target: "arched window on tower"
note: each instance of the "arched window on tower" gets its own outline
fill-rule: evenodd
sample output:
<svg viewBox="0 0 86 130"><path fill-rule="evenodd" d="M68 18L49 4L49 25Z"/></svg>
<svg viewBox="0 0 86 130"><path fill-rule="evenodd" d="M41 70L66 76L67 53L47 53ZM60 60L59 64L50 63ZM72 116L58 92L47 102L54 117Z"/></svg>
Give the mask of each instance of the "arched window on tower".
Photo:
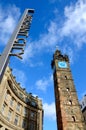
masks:
<svg viewBox="0 0 86 130"><path fill-rule="evenodd" d="M75 116L72 116L72 119L75 123L76 119L75 121Z"/></svg>
<svg viewBox="0 0 86 130"><path fill-rule="evenodd" d="M65 76L66 81L67 80L67 76Z"/></svg>
<svg viewBox="0 0 86 130"><path fill-rule="evenodd" d="M68 93L69 91L70 90L68 86L66 89Z"/></svg>
<svg viewBox="0 0 86 130"><path fill-rule="evenodd" d="M72 101L70 99L69 101L69 105L72 105Z"/></svg>

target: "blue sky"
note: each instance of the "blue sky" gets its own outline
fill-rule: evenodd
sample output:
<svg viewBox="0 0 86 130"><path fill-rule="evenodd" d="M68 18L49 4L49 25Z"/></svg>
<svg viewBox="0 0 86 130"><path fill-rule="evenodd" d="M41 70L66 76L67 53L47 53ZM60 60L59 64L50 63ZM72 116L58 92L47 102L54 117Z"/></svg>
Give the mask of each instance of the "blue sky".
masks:
<svg viewBox="0 0 86 130"><path fill-rule="evenodd" d="M4 0L0 0L0 52L1 54L3 50L7 43L7 42L11 35L22 14L26 8L31 8L35 9L35 11L32 22L29 34L29 38L27 40L27 44L24 55L23 54L23 59L22 61L15 57L11 57L10 60L10 67L13 68L13 73L16 77L16 80L21 83L21 86L26 88L26 91L29 92L33 93L34 96L37 95L41 98L43 102L44 113L44 130L56 130L55 108L54 97L54 90L52 73L51 66L51 62L53 54L56 49L57 48L61 50L63 54L68 54L70 61L71 69L79 100L81 100L81 99L86 92L86 73L85 69L86 63L86 0L34 0L36 1L30 0Z"/></svg>

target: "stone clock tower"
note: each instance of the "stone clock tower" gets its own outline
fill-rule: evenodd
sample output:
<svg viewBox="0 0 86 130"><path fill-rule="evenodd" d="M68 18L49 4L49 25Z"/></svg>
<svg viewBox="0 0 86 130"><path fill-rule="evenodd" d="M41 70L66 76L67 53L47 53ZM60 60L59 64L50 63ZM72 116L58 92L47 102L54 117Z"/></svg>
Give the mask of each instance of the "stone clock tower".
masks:
<svg viewBox="0 0 86 130"><path fill-rule="evenodd" d="M72 76L69 64L69 60L67 55L62 55L60 51L56 50L54 55L53 58L52 62L51 66L52 65L54 81L55 98L56 109L56 113L57 121L58 130L86 130L86 127L84 123L84 119L81 111L80 106L78 101L76 92L74 84L72 77Z"/></svg>

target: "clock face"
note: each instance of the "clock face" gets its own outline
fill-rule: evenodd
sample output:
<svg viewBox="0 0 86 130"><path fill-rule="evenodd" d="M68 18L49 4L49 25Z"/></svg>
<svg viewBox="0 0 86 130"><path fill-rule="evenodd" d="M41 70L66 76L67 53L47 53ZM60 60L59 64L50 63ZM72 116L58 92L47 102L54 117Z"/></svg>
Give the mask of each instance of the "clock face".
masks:
<svg viewBox="0 0 86 130"><path fill-rule="evenodd" d="M58 67L61 68L67 68L68 67L66 62L64 61L59 61L58 63Z"/></svg>

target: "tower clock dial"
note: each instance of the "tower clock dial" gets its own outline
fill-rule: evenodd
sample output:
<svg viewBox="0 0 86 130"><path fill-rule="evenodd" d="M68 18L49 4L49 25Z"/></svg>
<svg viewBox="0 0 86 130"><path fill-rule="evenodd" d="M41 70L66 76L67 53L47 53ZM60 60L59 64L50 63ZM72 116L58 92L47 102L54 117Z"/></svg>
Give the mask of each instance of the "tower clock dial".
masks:
<svg viewBox="0 0 86 130"><path fill-rule="evenodd" d="M68 66L66 62L64 61L59 61L58 63L58 67L61 68L67 68Z"/></svg>

